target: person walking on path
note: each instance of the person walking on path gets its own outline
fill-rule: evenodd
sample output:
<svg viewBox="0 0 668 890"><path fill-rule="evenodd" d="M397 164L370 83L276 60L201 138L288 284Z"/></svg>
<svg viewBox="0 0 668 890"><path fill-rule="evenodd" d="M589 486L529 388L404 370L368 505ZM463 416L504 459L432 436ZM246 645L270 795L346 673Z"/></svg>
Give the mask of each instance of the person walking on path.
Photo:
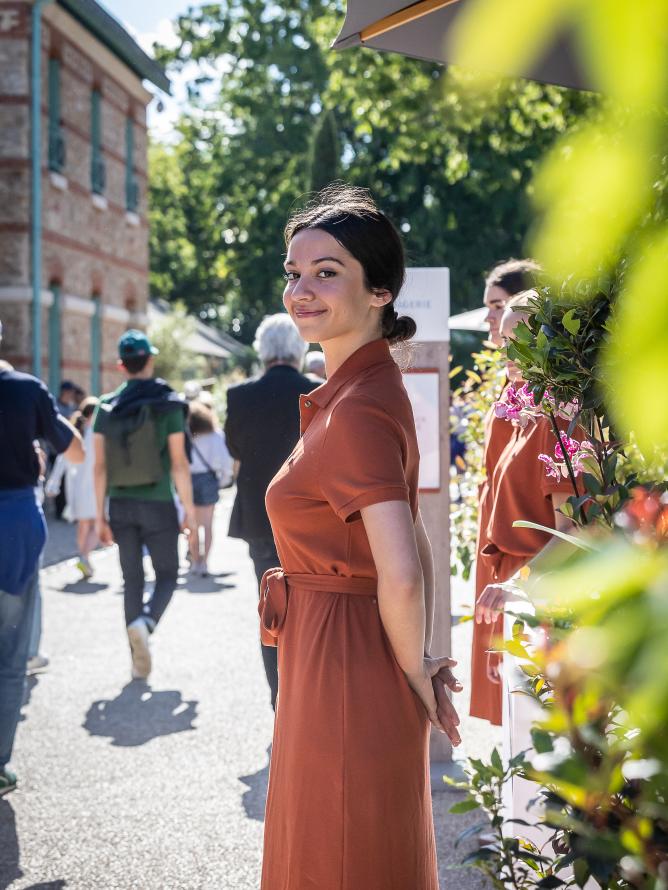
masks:
<svg viewBox="0 0 668 890"><path fill-rule="evenodd" d="M0 363L0 797L17 786L16 775L8 768L20 714L39 577L39 559L46 540L46 522L35 491L41 473L36 440L45 440L55 453L65 453L73 463L83 461L84 455L81 438L69 422L58 413L54 399L44 384L33 376L15 371L5 363ZM0 342L2 338L2 327L0 323Z"/></svg>
<svg viewBox="0 0 668 890"><path fill-rule="evenodd" d="M215 414L209 407L197 400L189 402L188 426L191 439L190 467L192 479L195 521L196 525L191 531L189 543L191 558L191 570L193 574L204 577L208 576L208 559L212 544L214 510L219 497L219 488L224 487L231 483L233 478L233 461L226 445L224 433L216 427ZM204 540L200 542L200 530Z"/></svg>
<svg viewBox="0 0 668 890"><path fill-rule="evenodd" d="M470 715L487 720L496 726L502 723L502 687L500 681L501 653L492 651L493 639L502 633L502 618L500 615L492 625L477 623L473 626L472 647ZM491 407L485 420L483 455L485 478L478 494L478 530L476 544L475 577L475 596L477 601L487 585L495 580L490 573L490 563L482 557L482 552L489 542L487 538L487 529L492 508L491 481L500 456L514 433L512 424L497 416ZM498 349L503 345L500 329L500 322L506 305L512 296L528 289L533 283L540 266L531 259L510 259L496 265L485 279L484 304L487 309L486 320L489 326L489 341Z"/></svg>
<svg viewBox="0 0 668 890"><path fill-rule="evenodd" d="M278 643L279 689L266 812L262 890L438 890L428 753L431 723L459 744L458 719L444 687L461 688L450 672L453 660L430 656L435 591L431 549L418 508L418 447L411 406L390 347L413 336L416 324L393 309L404 278L403 248L396 229L377 208L366 190L332 185L287 224L284 303L304 339L321 344L326 357L328 382L300 399L302 437L269 486L266 502L282 566L264 574L260 610L264 641Z"/></svg>
<svg viewBox="0 0 668 890"><path fill-rule="evenodd" d="M128 379L116 391L101 398L93 424L95 452L95 483L97 507L96 529L100 542L105 545L117 542L124 585L124 610L132 661L133 679L148 679L152 666L149 639L169 604L177 583L179 522L174 497L174 485L185 514L181 529L187 532L195 527L190 469L185 447L185 415L188 407L164 381L153 377L155 349L142 331L129 330L119 339L119 364ZM144 604L145 577L143 563L143 547L148 551L155 573L155 586L149 602ZM109 496L109 519L105 511L105 498Z"/></svg>
<svg viewBox="0 0 668 890"><path fill-rule="evenodd" d="M300 373L307 346L292 320L284 312L265 318L257 328L254 347L266 370L262 375L228 389L225 434L230 453L239 464L237 478L237 492L230 519L229 536L246 540L259 584L265 570L278 565L278 557L265 505L265 496L268 485L299 439L299 396L312 390L319 384ZM275 708L278 685L276 648L262 645L262 658L271 696L271 705Z"/></svg>
<svg viewBox="0 0 668 890"><path fill-rule="evenodd" d="M77 566L84 580L91 579L93 572L89 555L98 543L95 529L96 507L94 471L95 460L92 424L94 414L98 404L98 398L88 397L82 403L70 420L83 438L85 454L84 464L78 465L71 464L62 454L57 458L45 487L46 495L52 497L58 495L64 475L67 506L67 519L77 523L77 544L79 556Z"/></svg>

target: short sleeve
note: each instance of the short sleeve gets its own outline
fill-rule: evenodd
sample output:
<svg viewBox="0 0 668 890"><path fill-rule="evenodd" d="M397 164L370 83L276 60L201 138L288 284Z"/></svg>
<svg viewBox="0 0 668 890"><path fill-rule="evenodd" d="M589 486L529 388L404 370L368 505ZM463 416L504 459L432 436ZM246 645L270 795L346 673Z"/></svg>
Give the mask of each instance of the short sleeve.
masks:
<svg viewBox="0 0 668 890"><path fill-rule="evenodd" d="M184 413L180 406L166 413L165 423L166 435L185 432L185 422Z"/></svg>
<svg viewBox="0 0 668 890"><path fill-rule="evenodd" d="M101 400L96 407L94 412L92 424L93 433L97 433L104 434L104 422L105 416L104 412L105 410L102 406L103 400Z"/></svg>
<svg viewBox="0 0 668 890"><path fill-rule="evenodd" d="M39 389L36 400L37 416L37 438L46 440L56 453L60 454L68 448L73 438L73 433L71 429L63 420L57 409L54 398L45 386L39 382Z"/></svg>
<svg viewBox="0 0 668 890"><path fill-rule="evenodd" d="M407 449L405 434L400 426L380 404L371 399L357 398L343 398L332 411L324 438L319 465L320 487L326 499L339 518L344 521L353 521L359 518L359 509L378 503L395 500L410 501L409 487L406 480L404 462Z"/></svg>

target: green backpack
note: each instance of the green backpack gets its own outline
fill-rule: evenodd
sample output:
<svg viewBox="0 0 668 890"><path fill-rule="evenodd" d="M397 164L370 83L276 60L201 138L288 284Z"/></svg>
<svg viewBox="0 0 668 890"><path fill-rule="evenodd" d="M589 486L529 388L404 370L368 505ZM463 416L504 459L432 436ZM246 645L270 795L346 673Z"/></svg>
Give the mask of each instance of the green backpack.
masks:
<svg viewBox="0 0 668 890"><path fill-rule="evenodd" d="M97 431L104 434L107 477L108 487L130 487L156 484L163 476L163 469L155 419L150 405L144 405L135 413L123 416L114 415L111 404L101 403L99 419L104 421L96 426Z"/></svg>

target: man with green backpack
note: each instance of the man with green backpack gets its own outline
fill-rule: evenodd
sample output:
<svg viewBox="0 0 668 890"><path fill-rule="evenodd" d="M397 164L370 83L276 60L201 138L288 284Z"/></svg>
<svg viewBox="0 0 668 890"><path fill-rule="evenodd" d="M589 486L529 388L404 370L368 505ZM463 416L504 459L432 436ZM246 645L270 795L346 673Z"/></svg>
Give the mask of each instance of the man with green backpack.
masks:
<svg viewBox="0 0 668 890"><path fill-rule="evenodd" d="M119 341L119 365L127 379L116 391L101 398L93 425L95 448L95 482L97 506L96 529L102 545L117 543L124 582L125 617L131 653L133 679L147 679L152 667L149 639L171 599L178 577L178 534L194 528L191 477L185 442L185 418L188 407L164 381L153 376L156 350L142 331L128 330ZM150 600L144 605L144 585L143 552L145 546L148 551L155 573L155 586ZM185 515L180 524L174 499L175 488ZM105 504L108 495L108 520Z"/></svg>

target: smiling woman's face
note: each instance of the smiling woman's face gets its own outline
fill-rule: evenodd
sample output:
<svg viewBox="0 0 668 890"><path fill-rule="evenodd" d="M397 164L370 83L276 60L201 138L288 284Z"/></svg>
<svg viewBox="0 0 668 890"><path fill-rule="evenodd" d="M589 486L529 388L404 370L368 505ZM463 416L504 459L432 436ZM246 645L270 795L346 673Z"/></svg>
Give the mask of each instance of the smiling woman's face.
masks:
<svg viewBox="0 0 668 890"><path fill-rule="evenodd" d="M382 307L392 298L388 291L373 292L366 287L363 266L333 237L321 229L302 229L290 241L285 263L286 285L283 296L285 308L297 326L302 338L308 342L324 342L349 335L368 334L369 339L380 336Z"/></svg>
<svg viewBox="0 0 668 890"><path fill-rule="evenodd" d="M501 318L500 333L504 349L509 344L507 343L515 339L515 330L520 323L528 318L527 313L513 311L512 308L504 311ZM506 364L506 370L509 381L513 384L522 380L520 368L511 360L507 359Z"/></svg>

